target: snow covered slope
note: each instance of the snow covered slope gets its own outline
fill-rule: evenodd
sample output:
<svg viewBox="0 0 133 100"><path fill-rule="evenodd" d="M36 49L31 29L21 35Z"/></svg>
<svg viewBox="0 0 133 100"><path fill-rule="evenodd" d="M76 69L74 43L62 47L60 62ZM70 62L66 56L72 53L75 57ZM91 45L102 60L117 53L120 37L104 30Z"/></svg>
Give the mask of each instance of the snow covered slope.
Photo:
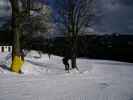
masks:
<svg viewBox="0 0 133 100"><path fill-rule="evenodd" d="M35 51L29 52L25 59L26 60L23 66L22 71L23 69L23 74L19 75L15 73L11 73L8 69L2 69L5 67L0 67L4 72L9 72L7 73L0 72L0 100L133 100L133 64L129 63L120 62L103 60L96 60L78 59L77 62L80 71L78 72L74 70L73 70L69 73L64 72L64 67L62 63L62 57L52 55L49 60L49 58L47 54L42 54L41 56ZM0 59L1 64L6 62L7 66L10 64L3 59L8 58L4 56L1 56Z"/></svg>

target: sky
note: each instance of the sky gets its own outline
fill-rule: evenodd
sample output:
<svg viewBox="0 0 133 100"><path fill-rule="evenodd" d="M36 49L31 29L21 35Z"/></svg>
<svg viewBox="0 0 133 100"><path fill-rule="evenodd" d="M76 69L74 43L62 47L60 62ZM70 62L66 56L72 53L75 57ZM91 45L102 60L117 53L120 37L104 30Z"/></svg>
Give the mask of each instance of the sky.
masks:
<svg viewBox="0 0 133 100"><path fill-rule="evenodd" d="M96 18L95 23L92 27L94 31L98 32L99 33L117 33L115 32L119 33L126 34L128 33L133 35L133 0L97 0L97 9L101 11L102 12L102 16ZM8 18L7 16L11 15L10 14L9 4L8 0L0 0L0 26L3 23L6 18ZM49 0L49 1L53 6L53 0ZM42 1L44 0L40 0Z"/></svg>
<svg viewBox="0 0 133 100"><path fill-rule="evenodd" d="M5 23L5 20L7 20L11 14L10 8L10 4L9 4L8 0L0 0L0 26Z"/></svg>
<svg viewBox="0 0 133 100"><path fill-rule="evenodd" d="M124 33L128 33L133 34L133 0L99 0L99 6L101 6L100 9L102 10L103 14L103 16L99 17L97 20L97 24L95 25L94 26L95 29L102 32L113 32Z"/></svg>

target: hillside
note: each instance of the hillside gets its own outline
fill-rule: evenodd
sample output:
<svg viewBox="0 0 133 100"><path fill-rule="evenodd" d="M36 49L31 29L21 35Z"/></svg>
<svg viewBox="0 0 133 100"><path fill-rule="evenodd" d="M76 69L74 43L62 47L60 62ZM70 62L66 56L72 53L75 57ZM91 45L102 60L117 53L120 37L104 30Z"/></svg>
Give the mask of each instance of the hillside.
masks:
<svg viewBox="0 0 133 100"><path fill-rule="evenodd" d="M2 69L6 67L0 67L2 71L0 73L0 100L132 100L133 98L133 77L132 79L133 71L133 64L113 61L103 60L99 60L81 59L83 58L78 59L78 66L80 70L79 72L75 70L71 70L69 74L64 71L64 66L61 61L62 57L52 55L50 60L46 54L42 54L41 58L39 58L39 54L35 51L31 51L33 52L28 53L26 57L25 56L26 62L24 63L23 70L23 74L19 75L15 73L11 73L8 69ZM7 68L10 61L6 59L6 61L3 59L7 58L11 58L6 56L6 54L2 54L0 57L1 57L0 62L3 63L7 64Z"/></svg>

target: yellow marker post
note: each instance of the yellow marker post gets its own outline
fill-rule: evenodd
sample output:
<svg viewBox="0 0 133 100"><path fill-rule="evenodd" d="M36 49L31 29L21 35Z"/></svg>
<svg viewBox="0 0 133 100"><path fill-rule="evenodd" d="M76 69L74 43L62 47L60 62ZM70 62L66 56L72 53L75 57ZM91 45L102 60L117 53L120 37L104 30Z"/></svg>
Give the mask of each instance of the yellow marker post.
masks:
<svg viewBox="0 0 133 100"><path fill-rule="evenodd" d="M21 58L22 57L16 56L15 56L12 62L11 67L11 71L18 73L20 73L21 72L21 68L24 62Z"/></svg>

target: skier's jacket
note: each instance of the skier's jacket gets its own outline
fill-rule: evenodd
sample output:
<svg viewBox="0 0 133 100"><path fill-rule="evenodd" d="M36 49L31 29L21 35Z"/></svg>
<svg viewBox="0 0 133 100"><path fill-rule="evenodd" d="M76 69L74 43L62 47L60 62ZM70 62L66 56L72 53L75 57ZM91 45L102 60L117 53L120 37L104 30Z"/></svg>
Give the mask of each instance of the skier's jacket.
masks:
<svg viewBox="0 0 133 100"><path fill-rule="evenodd" d="M69 59L65 57L62 59L64 65L68 65L68 61Z"/></svg>

